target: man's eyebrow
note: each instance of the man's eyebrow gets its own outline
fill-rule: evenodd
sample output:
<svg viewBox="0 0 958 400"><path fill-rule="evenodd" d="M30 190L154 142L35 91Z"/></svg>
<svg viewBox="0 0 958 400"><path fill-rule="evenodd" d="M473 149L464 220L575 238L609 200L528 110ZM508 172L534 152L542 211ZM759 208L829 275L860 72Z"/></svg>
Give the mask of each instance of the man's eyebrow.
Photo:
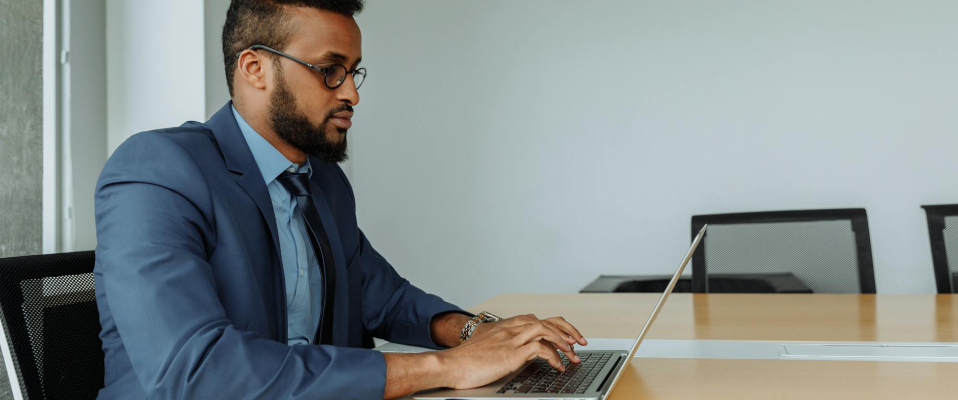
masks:
<svg viewBox="0 0 958 400"><path fill-rule="evenodd" d="M334 52L329 52L324 54L318 58L318 63L328 62L343 63L347 61L348 57L342 54Z"/></svg>
<svg viewBox="0 0 958 400"><path fill-rule="evenodd" d="M348 57L342 54L334 52L328 52L319 58L315 64L334 63L344 64L348 59ZM362 60L361 56L360 58L356 60L352 67L352 68L356 68Z"/></svg>
<svg viewBox="0 0 958 400"><path fill-rule="evenodd" d="M336 62L342 62L346 61L347 57L343 54L332 52L328 52L323 55L319 58L319 62L329 61Z"/></svg>

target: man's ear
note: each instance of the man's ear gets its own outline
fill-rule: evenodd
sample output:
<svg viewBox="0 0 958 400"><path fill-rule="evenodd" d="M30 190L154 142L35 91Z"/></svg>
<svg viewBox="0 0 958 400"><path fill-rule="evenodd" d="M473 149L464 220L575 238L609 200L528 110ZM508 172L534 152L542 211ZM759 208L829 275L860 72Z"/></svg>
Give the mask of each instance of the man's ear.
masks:
<svg viewBox="0 0 958 400"><path fill-rule="evenodd" d="M248 84L256 89L263 90L267 88L267 70L271 67L268 63L269 59L250 49L247 49L240 53L237 61L239 77Z"/></svg>

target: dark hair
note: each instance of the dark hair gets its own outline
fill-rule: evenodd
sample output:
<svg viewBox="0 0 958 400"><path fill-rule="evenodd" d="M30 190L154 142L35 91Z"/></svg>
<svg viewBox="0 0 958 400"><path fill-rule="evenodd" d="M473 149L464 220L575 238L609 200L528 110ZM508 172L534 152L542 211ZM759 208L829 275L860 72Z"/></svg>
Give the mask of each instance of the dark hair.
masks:
<svg viewBox="0 0 958 400"><path fill-rule="evenodd" d="M227 13L222 35L222 45L227 83L230 95L234 96L233 77L237 62L236 54L253 45L262 45L281 50L289 43L291 31L289 21L285 8L289 6L308 7L337 13L348 16L354 16L363 10L364 0L232 0Z"/></svg>

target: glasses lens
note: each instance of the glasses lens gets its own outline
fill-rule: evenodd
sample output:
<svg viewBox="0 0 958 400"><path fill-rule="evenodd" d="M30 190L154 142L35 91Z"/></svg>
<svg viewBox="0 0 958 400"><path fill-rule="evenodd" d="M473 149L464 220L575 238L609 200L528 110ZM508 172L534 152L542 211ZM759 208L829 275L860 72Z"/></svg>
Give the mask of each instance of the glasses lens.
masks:
<svg viewBox="0 0 958 400"><path fill-rule="evenodd" d="M347 72L345 67L341 65L333 65L326 70L325 77L325 84L331 88L335 88L341 85L345 79L346 74Z"/></svg>
<svg viewBox="0 0 958 400"><path fill-rule="evenodd" d="M366 76L366 72L365 68L360 68L356 70L355 70L353 74L353 77L355 84L357 90L361 86L364 81Z"/></svg>

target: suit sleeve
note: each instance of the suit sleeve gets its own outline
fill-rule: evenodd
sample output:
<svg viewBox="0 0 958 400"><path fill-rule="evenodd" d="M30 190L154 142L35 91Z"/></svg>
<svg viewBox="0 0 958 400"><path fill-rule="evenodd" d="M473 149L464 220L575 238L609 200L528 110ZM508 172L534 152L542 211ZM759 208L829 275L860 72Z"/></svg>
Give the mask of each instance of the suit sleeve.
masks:
<svg viewBox="0 0 958 400"><path fill-rule="evenodd" d="M212 210L214 206L204 176L183 147L160 133L143 133L131 138L114 153L101 174L95 195L96 223L98 241L96 272L106 303L140 384L150 399L313 399L336 398L381 399L384 393L386 366L381 354L371 350L324 346L290 346L236 328L227 317L217 295L217 287L208 258L215 248L216 236ZM405 297L400 295L394 304L407 309ZM407 320L401 313L385 320Z"/></svg>

